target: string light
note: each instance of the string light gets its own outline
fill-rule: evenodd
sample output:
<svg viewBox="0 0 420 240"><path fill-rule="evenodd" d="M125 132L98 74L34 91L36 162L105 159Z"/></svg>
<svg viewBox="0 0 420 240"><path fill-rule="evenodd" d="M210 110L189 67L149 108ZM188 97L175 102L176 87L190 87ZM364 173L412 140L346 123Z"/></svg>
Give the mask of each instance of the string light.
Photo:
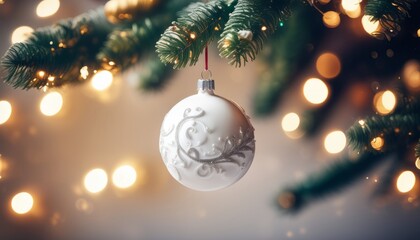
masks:
<svg viewBox="0 0 420 240"><path fill-rule="evenodd" d="M360 7L361 0L342 0L341 5L344 10L349 11L353 11L357 9L359 7Z"/></svg>
<svg viewBox="0 0 420 240"><path fill-rule="evenodd" d="M19 42L23 42L27 40L31 35L34 30L34 29L28 26L20 26L14 30L11 36L11 40L12 44L18 43Z"/></svg>
<svg viewBox="0 0 420 240"><path fill-rule="evenodd" d="M87 173L84 179L84 183L85 189L89 192L94 193L98 193L104 190L107 185L108 181L107 173L102 169L98 168L92 170Z"/></svg>
<svg viewBox="0 0 420 240"><path fill-rule="evenodd" d="M61 109L63 104L63 99L60 93L56 92L50 92L42 98L40 105L40 112L46 116L53 116L60 112Z"/></svg>
<svg viewBox="0 0 420 240"><path fill-rule="evenodd" d="M128 165L124 165L119 167L113 172L112 179L113 183L116 187L125 189L130 187L135 183L137 178L137 173L133 166Z"/></svg>
<svg viewBox="0 0 420 240"><path fill-rule="evenodd" d="M11 207L14 212L18 214L25 214L29 212L33 207L34 201L32 195L26 192L20 192L13 197L11 203Z"/></svg>
<svg viewBox="0 0 420 240"><path fill-rule="evenodd" d="M37 16L42 17L48 17L54 15L59 9L60 5L60 1L58 0L44 0L38 3L40 4L37 5L36 12Z"/></svg>
<svg viewBox="0 0 420 240"><path fill-rule="evenodd" d="M397 101L394 93L388 90L386 91L382 91L375 94L373 103L375 109L378 113L382 115L386 115L390 113L395 109Z"/></svg>
<svg viewBox="0 0 420 240"><path fill-rule="evenodd" d="M340 17L338 13L334 11L328 11L323 14L323 22L326 27L331 28L336 28L340 23L341 22Z"/></svg>
<svg viewBox="0 0 420 240"><path fill-rule="evenodd" d="M191 39L195 39L196 38L196 34L194 33L190 33L190 37Z"/></svg>
<svg viewBox="0 0 420 240"><path fill-rule="evenodd" d="M361 8L360 4L357 4L355 9L351 10L349 10L345 9L345 13L351 18L356 18L360 17L362 11Z"/></svg>
<svg viewBox="0 0 420 240"><path fill-rule="evenodd" d="M87 79L87 78L89 75L88 66L83 66L80 70L80 75L83 79Z"/></svg>
<svg viewBox="0 0 420 240"><path fill-rule="evenodd" d="M2 100L1 102L0 100L0 125L6 123L9 119L12 113L12 108L11 104L7 101L6 100Z"/></svg>
<svg viewBox="0 0 420 240"><path fill-rule="evenodd" d="M297 113L292 112L287 114L283 117L281 124L282 128L285 132L292 132L298 129L298 128L300 124L300 119Z"/></svg>
<svg viewBox="0 0 420 240"><path fill-rule="evenodd" d="M373 16L365 15L361 18L362 25L365 31L369 34L371 34L379 30L380 24L379 26L379 21L375 21L373 20Z"/></svg>
<svg viewBox="0 0 420 240"><path fill-rule="evenodd" d="M303 87L303 94L307 101L313 104L320 104L324 102L327 99L329 92L327 85L321 80L317 78L309 78L305 83Z"/></svg>
<svg viewBox="0 0 420 240"><path fill-rule="evenodd" d="M103 91L109 88L111 85L113 81L113 76L111 72L106 70L103 70L99 71L93 76L91 81L91 85L95 90L99 91Z"/></svg>
<svg viewBox="0 0 420 240"><path fill-rule="evenodd" d="M336 55L332 53L327 52L322 54L317 58L316 63L316 68L319 74L324 77L327 78L333 78L337 76L340 73L341 69L341 63L339 59Z"/></svg>
<svg viewBox="0 0 420 240"><path fill-rule="evenodd" d="M399 192L404 193L408 192L412 190L415 184L416 179L415 174L411 171L405 171L401 173L398 178L397 181L396 185Z"/></svg>
<svg viewBox="0 0 420 240"><path fill-rule="evenodd" d="M371 144L372 148L378 151L380 151L384 145L384 139L381 137L376 137L372 139Z"/></svg>
<svg viewBox="0 0 420 240"><path fill-rule="evenodd" d="M343 151L346 145L346 138L345 134L341 131L332 131L334 132L330 132L326 137L324 141L324 146L327 152L333 154L339 153L339 152Z"/></svg>

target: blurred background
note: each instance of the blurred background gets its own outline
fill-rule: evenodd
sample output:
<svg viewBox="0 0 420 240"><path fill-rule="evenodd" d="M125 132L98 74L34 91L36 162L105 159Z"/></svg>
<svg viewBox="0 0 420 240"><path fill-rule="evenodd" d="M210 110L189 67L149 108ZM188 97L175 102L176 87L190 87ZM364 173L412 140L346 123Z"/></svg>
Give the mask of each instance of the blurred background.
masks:
<svg viewBox="0 0 420 240"><path fill-rule="evenodd" d="M171 178L160 157L158 143L161 121L170 108L182 99L196 93L195 86L203 67L202 60L196 66L177 71L164 89L152 92L140 91L136 85L137 72L145 70L141 65L114 77L105 75L109 85L86 84L77 86L68 86L53 90L18 90L2 83L0 89L0 100L9 102L1 105L0 148L0 239L8 240L21 239L185 239L418 239L420 212L416 196L398 193L383 199L371 198L371 192L381 180L380 175L386 165L380 167L362 177L354 186L315 203L296 214L286 214L280 211L276 202L280 190L289 184L302 180L310 173L321 169L342 154L346 142L340 138L342 132L367 113L355 107L352 101L363 96L363 92L351 101L342 98L317 135L309 138L300 138L299 134L289 134L296 129L296 115L287 115L306 104L304 99L311 99L302 90L306 79L317 76L315 67L302 69L289 91L284 95L282 104L275 113L259 119L252 114L252 96L262 68L258 61L241 68L234 68L218 57L216 46L210 46L210 68L216 82L216 93L238 103L251 115L256 135L256 154L251 168L241 180L229 188L213 192L197 192L184 187ZM75 16L104 4L104 1L58 1L0 0L0 53L4 53L12 43L12 32L23 25L34 29L51 24L61 19ZM335 36L318 51L346 48L339 43L349 36L340 36L349 29L340 27L329 31ZM324 139L331 131L336 133L330 145ZM315 96L313 102L324 98Z"/></svg>

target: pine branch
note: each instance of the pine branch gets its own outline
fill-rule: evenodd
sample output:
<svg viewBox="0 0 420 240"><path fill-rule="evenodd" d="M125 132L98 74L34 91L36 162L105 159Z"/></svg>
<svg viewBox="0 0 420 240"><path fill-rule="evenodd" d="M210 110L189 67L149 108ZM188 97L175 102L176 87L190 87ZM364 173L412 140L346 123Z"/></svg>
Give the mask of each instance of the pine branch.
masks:
<svg viewBox="0 0 420 240"><path fill-rule="evenodd" d="M262 55L266 68L262 73L254 98L254 110L257 115L267 115L273 112L276 108L280 99L287 88L295 79L297 74L299 74L301 69L310 62L309 52L307 47L309 43L317 43L323 34L315 34L323 25L318 21L313 21L313 17L318 17L318 13L307 7L300 7L293 13L289 19L285 21L283 25L271 38L267 43L268 48L263 51Z"/></svg>
<svg viewBox="0 0 420 240"><path fill-rule="evenodd" d="M171 76L173 72L173 70L171 67L167 66L160 61L161 60L157 58L153 58L149 60L148 61L142 69L140 76L140 83L139 87L146 90L156 90L161 89L164 84L169 80L170 80L169 76Z"/></svg>
<svg viewBox="0 0 420 240"><path fill-rule="evenodd" d="M323 171L319 173L311 175L304 181L294 186L287 188L280 193L277 202L279 207L286 212L295 213L310 203L321 198L338 191L349 185L361 177L365 173L369 171L379 163L384 156L384 154L377 154L369 152L363 152L357 159L345 158L332 164Z"/></svg>
<svg viewBox="0 0 420 240"><path fill-rule="evenodd" d="M192 4L180 13L180 17L164 32L160 39L156 44L158 54L162 62L173 64L175 69L184 67L188 64L191 66L196 64L201 53L207 44L214 39L219 31L223 28L226 21L236 2L236 0L214 0L205 4L200 2Z"/></svg>
<svg viewBox="0 0 420 240"><path fill-rule="evenodd" d="M106 20L102 9L98 9L81 15L73 19L68 20L64 20L53 26L39 29L25 42L12 45L2 58L1 64L4 70L3 79L16 88L30 89L28 88L40 88L44 86L53 87L57 87L67 83L81 83L80 68L87 65L91 69L96 69L100 66L96 61L95 56L112 27Z"/></svg>
<svg viewBox="0 0 420 240"><path fill-rule="evenodd" d="M374 36L378 38L382 38L386 37L389 41L393 37L398 34L401 29L401 26L408 17L410 17L410 11L412 7L418 0L368 0L365 9L365 14L373 17L372 21L379 21L380 25L383 28L372 34Z"/></svg>
<svg viewBox="0 0 420 240"><path fill-rule="evenodd" d="M274 32L278 27L280 22L284 20L290 13L292 6L292 2L299 3L303 1L287 0L280 1L264 0L239 0L234 10L230 15L229 19L219 41L218 47L221 56L229 59L229 63L239 67L250 60L254 60L263 47L264 42L267 40L268 36Z"/></svg>

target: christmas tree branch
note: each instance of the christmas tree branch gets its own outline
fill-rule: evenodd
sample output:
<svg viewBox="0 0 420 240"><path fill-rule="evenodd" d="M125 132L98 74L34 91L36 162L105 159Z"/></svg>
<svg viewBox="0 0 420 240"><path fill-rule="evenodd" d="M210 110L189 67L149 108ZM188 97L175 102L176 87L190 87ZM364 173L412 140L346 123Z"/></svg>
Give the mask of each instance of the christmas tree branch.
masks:
<svg viewBox="0 0 420 240"><path fill-rule="evenodd" d="M139 78L140 78L140 82L139 87L146 90L156 90L161 89L164 84L169 80L170 80L169 76L173 73L173 69L161 62L159 58L153 57L142 66Z"/></svg>
<svg viewBox="0 0 420 240"><path fill-rule="evenodd" d="M229 59L229 63L239 67L250 60L254 60L263 47L264 43L271 34L279 27L279 23L289 16L292 7L292 3L299 3L303 1L289 0L278 1L264 0L239 0L237 5L235 6L235 10L231 13L218 45L221 56Z"/></svg>
<svg viewBox="0 0 420 240"><path fill-rule="evenodd" d="M190 66L196 64L201 53L208 43L214 39L224 26L230 13L232 12L236 1L214 0L207 3L202 3L200 2L192 4L180 13L180 17L164 32L160 39L156 44L157 52L162 62L173 64L175 68L181 68L189 64Z"/></svg>
<svg viewBox="0 0 420 240"><path fill-rule="evenodd" d="M295 186L287 188L281 192L277 200L278 205L281 209L291 213L299 211L308 204L325 196L338 191L354 182L356 180L360 178L360 176L370 170L377 165L384 156L384 154L377 154L369 152L365 152L360 154L357 159L352 159L349 157L343 159L335 162L321 172L308 177L306 180Z"/></svg>
<svg viewBox="0 0 420 240"><path fill-rule="evenodd" d="M82 79L80 75L80 69L84 66L89 66L90 69L97 69L99 65L94 57L108 34L113 28L107 21L101 8L81 15L73 19L68 20L64 20L53 26L39 29L33 33L31 37L25 42L14 44L5 54L2 59L1 64L3 68L3 77L6 82L16 87L25 89L34 88L40 88L44 86L53 87L57 87L67 83L79 83Z"/></svg>
<svg viewBox="0 0 420 240"><path fill-rule="evenodd" d="M372 20L375 21L379 21L380 25L382 29L372 34L379 38L386 37L388 40L398 34L401 29L401 26L404 22L410 15L410 11L412 7L418 0L368 0L365 9L365 14L373 17Z"/></svg>

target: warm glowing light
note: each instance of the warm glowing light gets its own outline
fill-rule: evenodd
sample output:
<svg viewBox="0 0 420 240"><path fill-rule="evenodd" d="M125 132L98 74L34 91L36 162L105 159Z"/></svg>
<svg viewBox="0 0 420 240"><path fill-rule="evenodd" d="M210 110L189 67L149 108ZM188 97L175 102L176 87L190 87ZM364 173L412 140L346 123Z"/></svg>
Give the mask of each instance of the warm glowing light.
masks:
<svg viewBox="0 0 420 240"><path fill-rule="evenodd" d="M292 132L296 130L297 130L300 124L300 119L298 115L296 113L292 112L287 114L283 117L281 124L282 128L285 132Z"/></svg>
<svg viewBox="0 0 420 240"><path fill-rule="evenodd" d="M420 169L420 158L417 158L415 162L415 165L417 169Z"/></svg>
<svg viewBox="0 0 420 240"><path fill-rule="evenodd" d="M335 154L340 152L343 151L346 145L346 138L345 134L341 131L332 131L334 132L330 132L326 137L324 141L324 146L327 152L332 153L330 154Z"/></svg>
<svg viewBox="0 0 420 240"><path fill-rule="evenodd" d="M40 104L40 109L42 113L43 114L47 116L52 116L57 114L61 110L63 103L63 99L60 93L56 92L51 92L44 96Z"/></svg>
<svg viewBox="0 0 420 240"><path fill-rule="evenodd" d="M34 201L32 195L26 192L21 192L17 194L12 198L11 205L12 210L18 214L25 214L29 212L32 209Z"/></svg>
<svg viewBox="0 0 420 240"><path fill-rule="evenodd" d="M399 192L404 193L408 192L412 190L415 184L416 179L414 173L411 171L405 171L401 173L398 178L397 181L396 185Z"/></svg>
<svg viewBox="0 0 420 240"><path fill-rule="evenodd" d="M420 37L420 29L418 29L417 32L417 36Z"/></svg>
<svg viewBox="0 0 420 240"><path fill-rule="evenodd" d="M388 90L386 91L378 92L374 97L374 107L379 114L386 115L390 113L395 109L397 101L394 93Z"/></svg>
<svg viewBox="0 0 420 240"><path fill-rule="evenodd" d="M331 28L336 28L340 23L340 17L338 13L334 11L328 11L323 14L323 22L326 27Z"/></svg>
<svg viewBox="0 0 420 240"><path fill-rule="evenodd" d="M92 170L87 173L84 179L84 185L87 191L91 192L92 193L98 193L105 189L106 185L107 187L108 180L107 173L102 169L98 168Z"/></svg>
<svg viewBox="0 0 420 240"><path fill-rule="evenodd" d="M317 58L316 63L316 68L319 74L324 77L327 78L333 78L337 76L340 73L341 69L341 63L339 59L335 54L327 52L322 54Z"/></svg>
<svg viewBox="0 0 420 240"><path fill-rule="evenodd" d="M342 6L344 10L349 11L354 11L359 6L360 8L360 4L361 0L342 0L341 5Z"/></svg>
<svg viewBox="0 0 420 240"><path fill-rule="evenodd" d="M191 33L190 36L191 39L195 39L196 38L196 34L195 33Z"/></svg>
<svg viewBox="0 0 420 240"><path fill-rule="evenodd" d="M43 78L45 75L46 74L45 71L40 70L40 71L37 72L37 75L41 78Z"/></svg>
<svg viewBox="0 0 420 240"><path fill-rule="evenodd" d="M112 176L112 180L114 185L119 188L127 188L133 185L137 179L137 175L136 171L133 166L127 165L123 165L125 166L121 166L116 169L115 170Z"/></svg>
<svg viewBox="0 0 420 240"><path fill-rule="evenodd" d="M303 93L305 97L310 103L315 104L320 104L324 102L327 99L329 92L327 85L321 80L316 78L309 78L305 83L303 87Z"/></svg>
<svg viewBox="0 0 420 240"><path fill-rule="evenodd" d="M23 42L27 40L30 36L34 30L34 29L28 26L20 26L14 30L12 34L11 39L12 44L20 42Z"/></svg>
<svg viewBox="0 0 420 240"><path fill-rule="evenodd" d="M324 4L328 4L331 0L319 0L319 3Z"/></svg>
<svg viewBox="0 0 420 240"><path fill-rule="evenodd" d="M0 101L0 125L6 123L9 119L11 115L12 111L12 107L10 103L7 101L4 100Z"/></svg>
<svg viewBox="0 0 420 240"><path fill-rule="evenodd" d="M372 148L378 151L380 151L384 145L384 139L381 137L377 137L373 138L370 144L371 144Z"/></svg>
<svg viewBox="0 0 420 240"><path fill-rule="evenodd" d="M80 76L84 79L88 79L86 78L90 75L89 74L88 66L83 66L80 70Z"/></svg>
<svg viewBox="0 0 420 240"><path fill-rule="evenodd" d="M102 70L100 71L99 71L92 77L91 84L94 89L98 91L103 91L109 88L111 85L113 81L113 76L111 72L106 70Z"/></svg>
<svg viewBox="0 0 420 240"><path fill-rule="evenodd" d="M58 0L44 0L38 3L36 10L36 14L40 17L48 17L54 15L58 10L60 6L60 1Z"/></svg>
<svg viewBox="0 0 420 240"><path fill-rule="evenodd" d="M373 21L372 19L373 17L368 15L364 15L361 20L362 21L362 25L365 31L369 34L371 34L379 30L379 21Z"/></svg>
<svg viewBox="0 0 420 240"><path fill-rule="evenodd" d="M262 31L266 31L267 29L267 27L266 26L262 26L261 29Z"/></svg>
<svg viewBox="0 0 420 240"><path fill-rule="evenodd" d="M351 18L356 18L360 17L362 10L361 12L361 8L360 4L357 4L355 9L353 10L346 10L345 8L345 13Z"/></svg>
<svg viewBox="0 0 420 240"><path fill-rule="evenodd" d="M419 91L420 89L420 62L416 60L410 60L405 63L403 70L403 78L404 82L410 90L415 91Z"/></svg>

